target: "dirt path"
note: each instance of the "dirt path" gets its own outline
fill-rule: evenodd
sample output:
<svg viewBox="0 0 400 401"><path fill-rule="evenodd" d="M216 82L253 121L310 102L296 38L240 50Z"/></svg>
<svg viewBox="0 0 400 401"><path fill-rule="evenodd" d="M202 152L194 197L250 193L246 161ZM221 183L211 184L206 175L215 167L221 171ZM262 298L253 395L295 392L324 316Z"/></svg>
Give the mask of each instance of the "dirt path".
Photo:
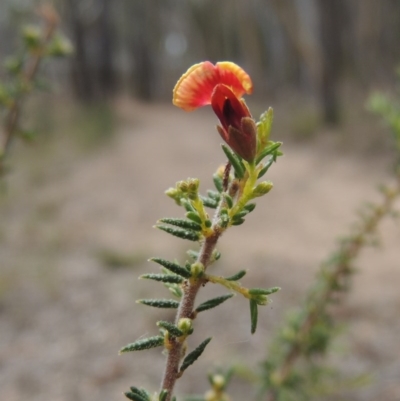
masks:
<svg viewBox="0 0 400 401"><path fill-rule="evenodd" d="M151 256L184 258L184 244L152 229L156 219L165 216L179 216L181 212L162 192L178 180L191 176L201 178L203 190L211 186L210 177L223 158L213 126L216 122L207 110L187 115L169 106L149 107L122 102L117 105L120 120L118 134L110 144L86 155L71 153L67 141L51 148L52 155L36 149L16 150L16 158L22 165L10 175L8 191L1 201L0 258L0 378L1 398L8 401L95 401L123 399L120 393L135 383L157 390L162 356L157 349L149 353L155 358L150 362L147 354L116 356L120 347L144 335L156 333L155 319L166 318L165 314L135 304L135 299L158 294L158 285L135 280L140 273L158 269L144 260ZM203 330L194 334L192 345L210 335L214 337L201 361L188 371L188 379L179 391L201 393L207 388L206 371L218 361L225 365L242 362L245 356L252 369L259 362L274 328L281 322L284 311L298 304L309 285L320 261L332 250L335 239L346 232L362 202L380 200L375 186L388 180L387 160L376 156L363 160L350 152L339 152L341 145L327 138L301 145L289 142L284 145L285 156L271 171L270 178L276 184L271 194L259 201L257 209L240 229L233 229L223 237L220 246L223 256L216 270L226 274L243 268L250 269L246 285L282 286L283 290L274 297L274 303L261 311L259 331L250 337L247 304L238 297L216 310L199 318L197 324ZM360 271L342 313L344 322L348 323L348 334L342 337L336 358L338 364L351 373L372 373L372 384L350 395L355 400L374 400L378 394L383 401L400 400L400 350L398 343L400 332L400 258L399 254L400 230L390 219L384 222L383 249L365 249L358 263ZM136 261L131 269L107 269L102 264L106 250L132 255ZM239 379L239 390L247 386ZM279 124L273 137L278 140ZM213 293L214 289L206 288L205 293ZM237 315L232 326L233 313Z"/></svg>

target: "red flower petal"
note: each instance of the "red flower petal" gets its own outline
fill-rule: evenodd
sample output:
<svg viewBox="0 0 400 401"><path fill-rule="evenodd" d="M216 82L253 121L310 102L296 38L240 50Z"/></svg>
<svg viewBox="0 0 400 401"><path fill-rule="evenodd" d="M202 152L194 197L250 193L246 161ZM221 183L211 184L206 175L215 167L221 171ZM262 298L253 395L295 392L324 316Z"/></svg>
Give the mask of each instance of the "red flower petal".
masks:
<svg viewBox="0 0 400 401"><path fill-rule="evenodd" d="M201 63L193 65L178 81L173 91L173 104L187 111L193 110L211 103L211 98L215 87L219 84L223 84L229 87L237 97L241 97L243 94L252 92L252 83L250 78L247 73L234 63L230 62L219 62L214 66L209 60Z"/></svg>
<svg viewBox="0 0 400 401"><path fill-rule="evenodd" d="M223 84L218 84L215 88L213 92L211 101L212 107L215 113L219 119L225 130L228 130L229 126L233 126L235 128L240 129L241 123L241 119L244 117L251 117L250 113L247 107L238 99L234 93L230 88Z"/></svg>
<svg viewBox="0 0 400 401"><path fill-rule="evenodd" d="M250 162L254 160L256 149L256 125L243 101L239 100L230 88L222 84L216 86L212 95L212 107L223 127L218 127L218 131L227 144L232 148L232 150L244 159Z"/></svg>

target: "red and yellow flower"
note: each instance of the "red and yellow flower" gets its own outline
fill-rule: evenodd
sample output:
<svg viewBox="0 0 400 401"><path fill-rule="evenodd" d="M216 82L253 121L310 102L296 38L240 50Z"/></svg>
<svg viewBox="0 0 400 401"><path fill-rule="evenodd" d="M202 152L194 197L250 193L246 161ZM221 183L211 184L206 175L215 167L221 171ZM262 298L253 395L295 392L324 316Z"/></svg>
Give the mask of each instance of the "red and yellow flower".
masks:
<svg viewBox="0 0 400 401"><path fill-rule="evenodd" d="M217 127L221 136L234 152L248 162L252 162L255 158L257 143L255 123L244 101L241 97L245 94L251 94L253 89L251 78L243 69L231 62L220 62L215 65L208 61L204 61L191 67L178 81L173 91L173 104L187 111L191 111L210 103L222 126Z"/></svg>

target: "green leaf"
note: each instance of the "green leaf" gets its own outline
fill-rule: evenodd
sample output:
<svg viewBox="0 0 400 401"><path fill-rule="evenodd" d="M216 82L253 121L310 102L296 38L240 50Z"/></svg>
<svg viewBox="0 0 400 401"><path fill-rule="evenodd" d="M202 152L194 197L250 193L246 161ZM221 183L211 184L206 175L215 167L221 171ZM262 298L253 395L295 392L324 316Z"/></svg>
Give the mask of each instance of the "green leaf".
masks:
<svg viewBox="0 0 400 401"><path fill-rule="evenodd" d="M211 309L221 304L233 296L235 294L227 294L222 296L211 299L199 305L195 310L196 312L200 312Z"/></svg>
<svg viewBox="0 0 400 401"><path fill-rule="evenodd" d="M189 257L194 260L197 260L199 252L197 251L191 250L189 250L186 252Z"/></svg>
<svg viewBox="0 0 400 401"><path fill-rule="evenodd" d="M164 389L160 392L159 397L159 401L165 401L167 397L168 393L168 390Z"/></svg>
<svg viewBox="0 0 400 401"><path fill-rule="evenodd" d="M172 272L176 274L185 278L190 278L191 274L186 268L181 266L177 264L161 258L152 258L149 260L159 264L167 269Z"/></svg>
<svg viewBox="0 0 400 401"><path fill-rule="evenodd" d="M178 298L181 298L183 294L183 292L180 286L176 284L174 284L164 283L164 284L172 294Z"/></svg>
<svg viewBox="0 0 400 401"><path fill-rule="evenodd" d="M164 299L141 299L136 301L138 303L149 306L160 308L166 308L175 309L179 307L179 302L175 301L176 300Z"/></svg>
<svg viewBox="0 0 400 401"><path fill-rule="evenodd" d="M244 277L246 275L247 271L246 270L242 270L237 273L236 274L226 278L225 279L229 281L237 281Z"/></svg>
<svg viewBox="0 0 400 401"><path fill-rule="evenodd" d="M181 205L183 205L186 211L189 212L196 212L195 208L192 205L187 199L183 198L181 198L180 201Z"/></svg>
<svg viewBox="0 0 400 401"><path fill-rule="evenodd" d="M257 178L259 178L263 177L275 160L272 156L267 162L266 164L260 171Z"/></svg>
<svg viewBox="0 0 400 401"><path fill-rule="evenodd" d="M240 219L246 216L249 212L248 210L243 210L240 212L235 214L232 218L233 220L238 219Z"/></svg>
<svg viewBox="0 0 400 401"><path fill-rule="evenodd" d="M204 206L215 209L218 207L218 201L217 201L213 199L208 197L200 196L200 198L202 201Z"/></svg>
<svg viewBox="0 0 400 401"><path fill-rule="evenodd" d="M205 348L211 340L211 337L203 341L199 346L186 356L180 368L180 372L183 372L199 358L203 352Z"/></svg>
<svg viewBox="0 0 400 401"><path fill-rule="evenodd" d="M202 221L200 217L197 212L196 212L191 211L186 213L186 217L196 223L200 225L202 224Z"/></svg>
<svg viewBox="0 0 400 401"><path fill-rule="evenodd" d="M260 120L257 124L257 130L258 144L260 147L264 147L268 142L272 125L273 119L273 110L274 109L270 108L260 116Z"/></svg>
<svg viewBox="0 0 400 401"><path fill-rule="evenodd" d="M232 220L232 224L233 226L237 226L242 224L246 221L242 218L237 218Z"/></svg>
<svg viewBox="0 0 400 401"><path fill-rule="evenodd" d="M216 261L220 259L221 257L221 252L217 251L219 250L214 250L212 254L211 259L212 261Z"/></svg>
<svg viewBox="0 0 400 401"><path fill-rule="evenodd" d="M207 190L207 194L209 198L213 199L218 202L219 202L221 198L221 194L218 192L210 190Z"/></svg>
<svg viewBox="0 0 400 401"><path fill-rule="evenodd" d="M226 227L227 227L230 221L229 216L226 214L221 214L219 223L221 227L225 228Z"/></svg>
<svg viewBox="0 0 400 401"><path fill-rule="evenodd" d="M252 203L250 203L244 206L245 211L246 209L249 213L251 212L256 208L256 204Z"/></svg>
<svg viewBox="0 0 400 401"><path fill-rule="evenodd" d="M136 387L132 386L130 389L132 393L135 393L139 395L145 399L145 400L150 401L151 401L151 398L147 391L143 389L140 389Z"/></svg>
<svg viewBox="0 0 400 401"><path fill-rule="evenodd" d="M274 287L267 289L257 288L253 288L248 291L250 295L269 295L274 293L280 290L282 288L278 287Z"/></svg>
<svg viewBox="0 0 400 401"><path fill-rule="evenodd" d="M213 177L213 181L216 188L220 193L223 192L223 180L221 176L217 174L214 174Z"/></svg>
<svg viewBox="0 0 400 401"><path fill-rule="evenodd" d="M225 194L223 195L227 205L230 209L233 207L233 200L231 196L230 197L227 193L223 193Z"/></svg>
<svg viewBox="0 0 400 401"><path fill-rule="evenodd" d="M159 274L145 274L138 277L141 279L148 279L161 282L168 283L178 284L183 282L183 278L182 277L177 275Z"/></svg>
<svg viewBox="0 0 400 401"><path fill-rule="evenodd" d="M155 337L151 337L139 340L124 347L119 351L119 355L120 354L127 352L143 350L145 350L161 346L164 344L164 337L162 336L153 336Z"/></svg>
<svg viewBox="0 0 400 401"><path fill-rule="evenodd" d="M250 299L250 307L251 325L251 334L254 334L256 330L257 326L258 318L258 308L256 300Z"/></svg>
<svg viewBox="0 0 400 401"><path fill-rule="evenodd" d="M137 393L131 392L127 392L123 394L129 399L133 401L146 401L148 400Z"/></svg>
<svg viewBox="0 0 400 401"><path fill-rule="evenodd" d="M282 144L282 142L272 142L272 144L264 148L257 157L256 160L256 164L260 163L265 157L274 153Z"/></svg>
<svg viewBox="0 0 400 401"><path fill-rule="evenodd" d="M192 230L187 230L179 228L174 228L169 226L161 225L156 225L156 229L157 228L170 234L179 238L188 240L193 241L199 241L201 235L197 232Z"/></svg>
<svg viewBox="0 0 400 401"><path fill-rule="evenodd" d="M167 321L158 321L157 324L157 326L163 328L169 332L172 336L179 337L183 336L184 334L180 329L173 324Z"/></svg>
<svg viewBox="0 0 400 401"><path fill-rule="evenodd" d="M200 226L202 225L190 220L189 220L174 218L163 218L159 220L159 222L168 224L182 228L197 231L201 231L202 227Z"/></svg>
<svg viewBox="0 0 400 401"><path fill-rule="evenodd" d="M233 168L237 177L239 178L243 178L245 170L245 167L243 163L240 159L236 154L232 152L230 148L223 144L222 143L222 148Z"/></svg>

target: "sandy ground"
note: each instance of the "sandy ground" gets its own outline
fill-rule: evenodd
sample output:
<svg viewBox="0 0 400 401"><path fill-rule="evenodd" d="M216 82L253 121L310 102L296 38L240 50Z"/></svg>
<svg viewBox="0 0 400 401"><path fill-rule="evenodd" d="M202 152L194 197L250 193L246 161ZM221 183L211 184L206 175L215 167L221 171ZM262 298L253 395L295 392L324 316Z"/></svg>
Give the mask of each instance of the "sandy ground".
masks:
<svg viewBox="0 0 400 401"><path fill-rule="evenodd" d="M1 199L0 256L0 399L10 401L81 401L123 400L121 393L131 385L142 385L155 391L158 387L164 358L158 350L118 356L119 348L143 336L156 334L155 320L172 318L172 314L135 304L135 298L168 296L167 291L156 284L136 280L139 273L157 271L157 266L145 261L150 256L173 257L183 261L186 244L151 228L159 217L181 216L181 210L162 193L177 181L189 177L200 177L203 189L211 188L211 175L223 160L219 139L213 128L216 120L207 109L189 115L168 105L144 106L123 101L116 105L119 121L116 134L110 142L91 152L73 152L67 138L42 148L14 147L15 165L7 180L7 188ZM280 286L283 290L273 298L275 302L260 311L259 329L254 336L250 335L248 305L240 296L197 319L195 333L190 342L192 346L211 335L213 339L200 361L190 369L178 387L178 393L203 393L208 387L205 372L218 365L240 364L254 371L267 355L267 344L288 309L300 303L320 263L334 247L335 240L346 232L357 217L355 213L365 201L380 201L377 184L390 182L390 154L370 152L363 156L349 149L344 138L325 133L304 143L285 140L285 156L272 168L269 177L276 186L268 196L259 200L257 209L240 228L234 228L222 238L219 248L223 255L214 272L229 274L244 268L250 270L242 284L250 286ZM400 256L399 252L400 230L393 220L386 218L381 227L383 247L365 249L357 263L359 270L350 293L339 314L348 327L339 340L335 360L345 373L371 375L371 384L346 394L346 400L400 400L400 319ZM104 267L104 252L108 250L133 256L135 263L130 268L112 269ZM248 383L239 377L232 394L247 394ZM273 137L278 140L285 126L278 115ZM209 286L200 297L221 293L225 290Z"/></svg>

